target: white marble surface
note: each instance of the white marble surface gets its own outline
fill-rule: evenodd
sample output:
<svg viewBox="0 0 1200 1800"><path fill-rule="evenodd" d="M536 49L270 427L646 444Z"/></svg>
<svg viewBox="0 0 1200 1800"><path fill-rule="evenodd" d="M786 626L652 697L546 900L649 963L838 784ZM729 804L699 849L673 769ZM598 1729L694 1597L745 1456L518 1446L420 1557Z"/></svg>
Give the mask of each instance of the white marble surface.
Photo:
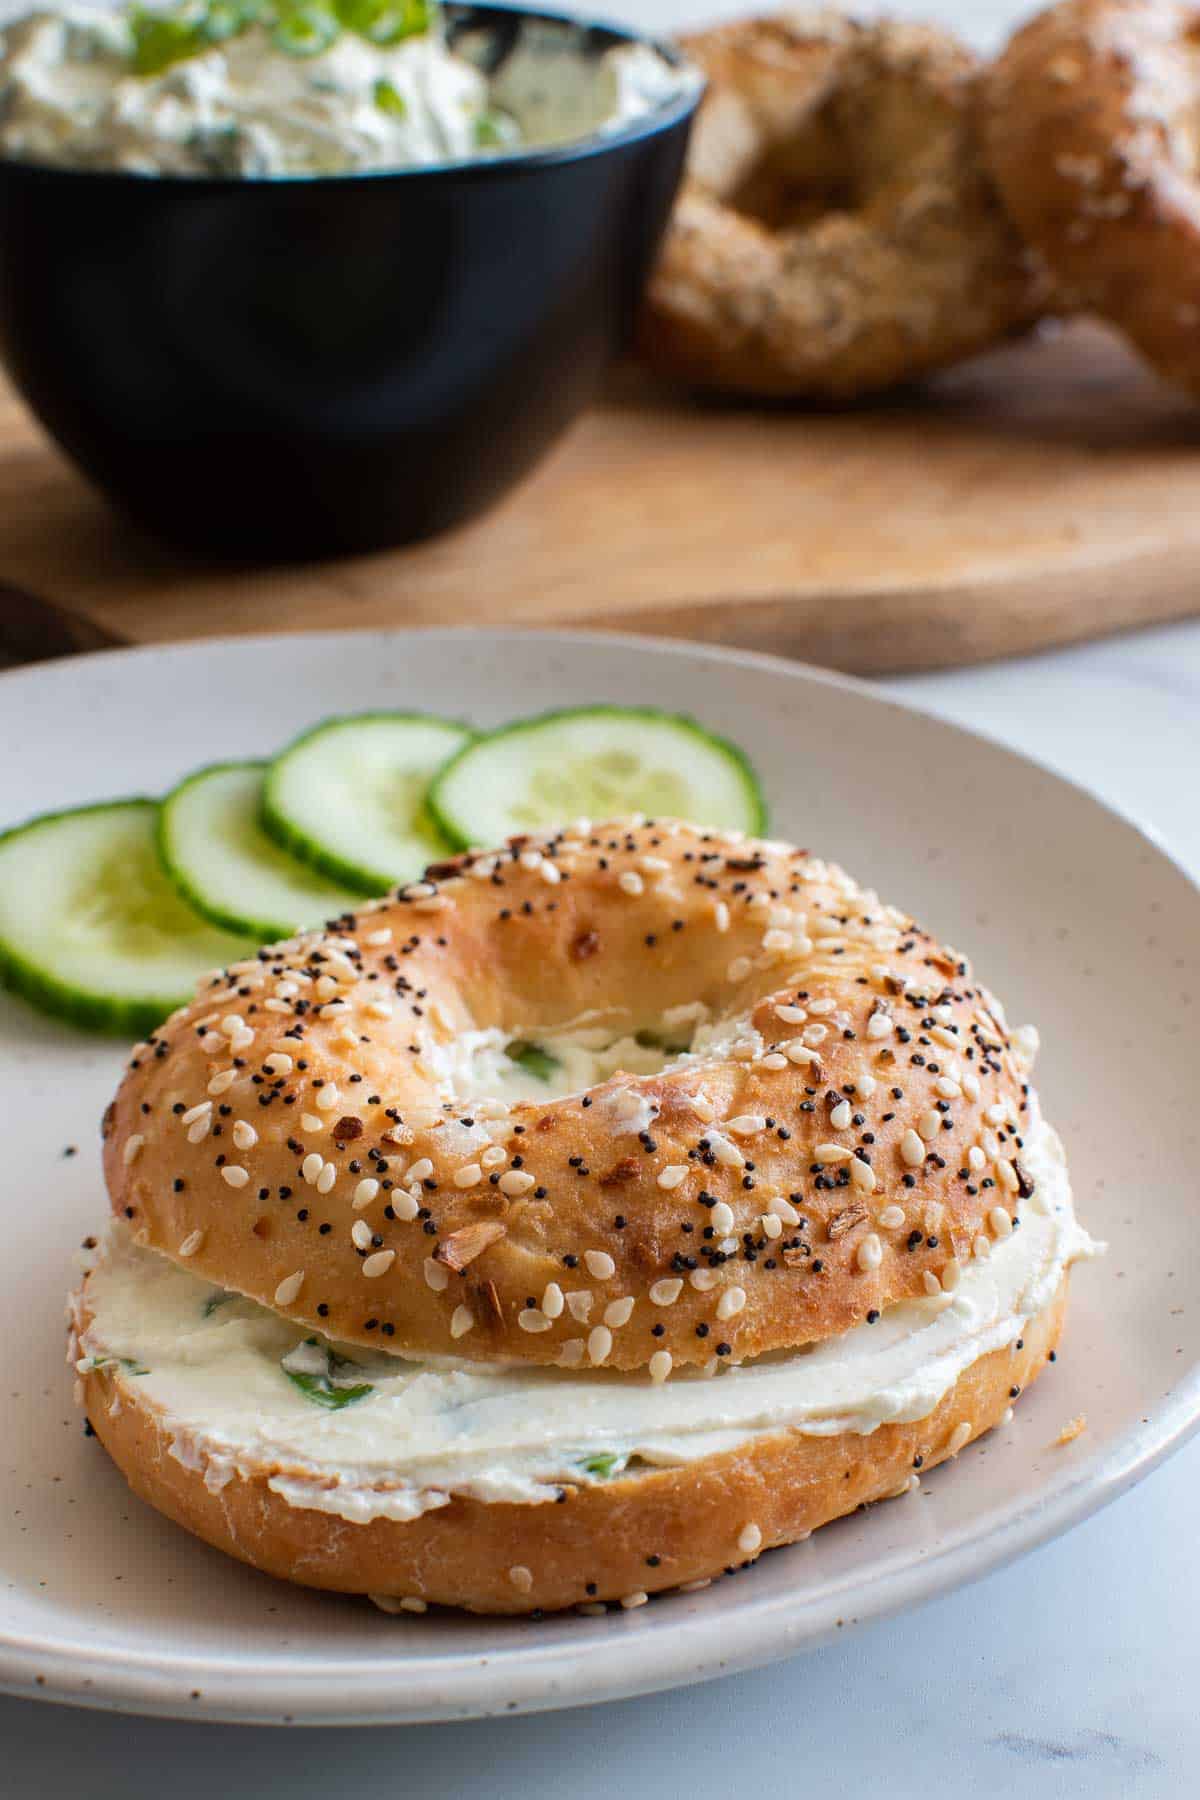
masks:
<svg viewBox="0 0 1200 1800"><path fill-rule="evenodd" d="M705 1800L748 1794L779 1800L802 1794L932 1800L1058 1800L1064 1796L1157 1800L1196 1793L1200 1735L1195 1689L1200 1662L1200 1536L1194 1528L1200 1445L1197 1441L1112 1508L1015 1566L909 1615L853 1631L833 1649L699 1688L600 1708L474 1724L379 1730L295 1732L131 1720L0 1700L0 1792L17 1800L74 1795L84 1800L206 1800L287 1793L291 1800L399 1793L435 1800L478 1795L500 1800L528 1794ZM1036 659L891 683L892 691L1010 741L1095 789L1156 832L1200 876L1200 628L1199 622Z"/></svg>
<svg viewBox="0 0 1200 1800"><path fill-rule="evenodd" d="M1069 1796L1154 1800L1196 1793L1200 1763L1200 1723L1195 1690L1200 1661L1200 1536L1194 1526L1200 1443L1194 1443L1134 1492L1066 1538L986 1581L902 1618L853 1631L834 1649L700 1688L586 1711L447 1727L299 1733L128 1720L0 1700L0 1791L19 1800L76 1795L83 1800L198 1799L285 1794L292 1800L398 1793L432 1800L478 1794L497 1800L528 1794L705 1800L739 1794L849 1796L1046 1800ZM1155 831L1200 876L1200 623L987 669L896 681L892 691L1008 740L1090 786ZM921 12L953 18L987 42L1021 9L1004 0L926 0ZM698 16L695 0L633 0L606 10L665 28Z"/></svg>

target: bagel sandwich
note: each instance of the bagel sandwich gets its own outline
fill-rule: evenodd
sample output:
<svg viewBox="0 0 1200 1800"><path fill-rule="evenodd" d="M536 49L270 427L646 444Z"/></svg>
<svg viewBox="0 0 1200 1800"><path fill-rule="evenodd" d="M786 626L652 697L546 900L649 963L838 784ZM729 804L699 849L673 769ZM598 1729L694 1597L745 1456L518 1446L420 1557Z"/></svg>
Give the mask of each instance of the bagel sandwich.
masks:
<svg viewBox="0 0 1200 1800"><path fill-rule="evenodd" d="M793 847L668 821L634 819L522 838L434 866L422 882L206 979L195 1000L135 1049L103 1128L112 1221L72 1302L71 1352L91 1425L136 1492L200 1537L272 1574L414 1611L434 1602L497 1614L639 1602L652 1591L702 1582L870 1501L898 1495L1001 1419L1056 1349L1072 1265L1097 1250L1075 1219L1062 1145L1041 1115L1031 1077L1037 1034L1013 1030L966 960L832 865Z"/></svg>

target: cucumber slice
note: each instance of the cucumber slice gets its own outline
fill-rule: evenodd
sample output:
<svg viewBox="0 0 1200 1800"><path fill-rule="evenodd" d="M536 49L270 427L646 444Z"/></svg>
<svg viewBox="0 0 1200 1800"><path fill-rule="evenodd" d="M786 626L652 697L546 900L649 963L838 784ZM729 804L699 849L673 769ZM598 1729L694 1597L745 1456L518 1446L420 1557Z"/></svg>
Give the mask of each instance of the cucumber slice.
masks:
<svg viewBox="0 0 1200 1800"><path fill-rule="evenodd" d="M758 834L765 830L768 810L750 761L735 745L711 733L690 718L653 709L589 706L550 713L507 726L464 747L437 777L428 797L432 816L455 848L502 843L509 835L563 824L578 816L609 820L637 812Z"/></svg>
<svg viewBox="0 0 1200 1800"><path fill-rule="evenodd" d="M391 886L417 879L428 862L444 854L448 846L425 809L429 781L444 762L474 738L469 728L431 715L380 712L331 719L299 737L270 764L263 788L262 823L276 843L330 878L369 896L383 893Z"/></svg>
<svg viewBox="0 0 1200 1800"><path fill-rule="evenodd" d="M200 974L253 954L255 944L216 929L198 917L177 894L161 868L156 851L157 802L135 798L45 815L0 837L0 980L42 1009L83 1025L130 1035L149 1031L192 995Z"/></svg>
<svg viewBox="0 0 1200 1800"><path fill-rule="evenodd" d="M202 917L229 930L254 936L259 943L276 941L345 913L359 902L348 890L332 885L284 851L262 830L260 815L265 762L231 762L207 767L187 778L163 800L158 822L158 848L163 865L178 891Z"/></svg>

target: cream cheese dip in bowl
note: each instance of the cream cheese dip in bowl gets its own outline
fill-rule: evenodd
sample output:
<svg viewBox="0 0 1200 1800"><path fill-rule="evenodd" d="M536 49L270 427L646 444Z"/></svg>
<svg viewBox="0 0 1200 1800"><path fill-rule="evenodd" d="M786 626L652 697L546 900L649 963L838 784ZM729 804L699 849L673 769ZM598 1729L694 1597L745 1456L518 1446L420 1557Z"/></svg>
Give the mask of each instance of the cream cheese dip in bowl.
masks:
<svg viewBox="0 0 1200 1800"><path fill-rule="evenodd" d="M33 14L0 32L0 350L15 384L58 444L119 508L153 532L205 553L292 559L401 543L448 527L476 512L521 478L589 401L626 338L678 184L700 80L673 52L620 29L501 6L447 6L431 19L417 0L214 0L179 12Z"/></svg>

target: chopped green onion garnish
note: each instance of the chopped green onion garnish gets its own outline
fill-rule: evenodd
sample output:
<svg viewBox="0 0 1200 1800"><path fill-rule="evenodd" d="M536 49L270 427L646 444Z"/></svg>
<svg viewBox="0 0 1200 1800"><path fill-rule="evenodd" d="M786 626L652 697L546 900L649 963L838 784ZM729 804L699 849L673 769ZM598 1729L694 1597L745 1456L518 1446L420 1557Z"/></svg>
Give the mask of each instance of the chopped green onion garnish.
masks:
<svg viewBox="0 0 1200 1800"><path fill-rule="evenodd" d="M581 1465L585 1472L601 1478L607 1478L617 1470L619 1465L623 1468L625 1459L620 1453L599 1453L586 1459Z"/></svg>
<svg viewBox="0 0 1200 1800"><path fill-rule="evenodd" d="M387 47L398 43L409 37L425 33L431 24L433 8L426 0L335 0L339 18L344 25L378 46Z"/></svg>
<svg viewBox="0 0 1200 1800"><path fill-rule="evenodd" d="M407 105L403 97L390 80L382 78L375 83L374 92L374 100L377 107L392 116L403 119L407 112Z"/></svg>
<svg viewBox="0 0 1200 1800"><path fill-rule="evenodd" d="M325 1371L288 1368L289 1356L282 1359L281 1368L293 1385L315 1404L330 1410L337 1410L361 1400L373 1392L373 1386L367 1383L347 1385L335 1384L333 1377L341 1371L357 1367L350 1360L337 1356L332 1350L325 1348ZM317 1339L312 1338L305 1340L307 1346L316 1346Z"/></svg>
<svg viewBox="0 0 1200 1800"><path fill-rule="evenodd" d="M317 4L287 5L279 10L271 34L272 43L286 54L298 57L310 57L320 54L331 46L340 35L341 27L336 16Z"/></svg>
<svg viewBox="0 0 1200 1800"><path fill-rule="evenodd" d="M476 145L481 148L502 148L508 141L497 120L493 115L485 113L479 116L474 125L474 136Z"/></svg>
<svg viewBox="0 0 1200 1800"><path fill-rule="evenodd" d="M508 1058L535 1078L548 1083L560 1066L557 1060L538 1044L515 1041L508 1046Z"/></svg>

